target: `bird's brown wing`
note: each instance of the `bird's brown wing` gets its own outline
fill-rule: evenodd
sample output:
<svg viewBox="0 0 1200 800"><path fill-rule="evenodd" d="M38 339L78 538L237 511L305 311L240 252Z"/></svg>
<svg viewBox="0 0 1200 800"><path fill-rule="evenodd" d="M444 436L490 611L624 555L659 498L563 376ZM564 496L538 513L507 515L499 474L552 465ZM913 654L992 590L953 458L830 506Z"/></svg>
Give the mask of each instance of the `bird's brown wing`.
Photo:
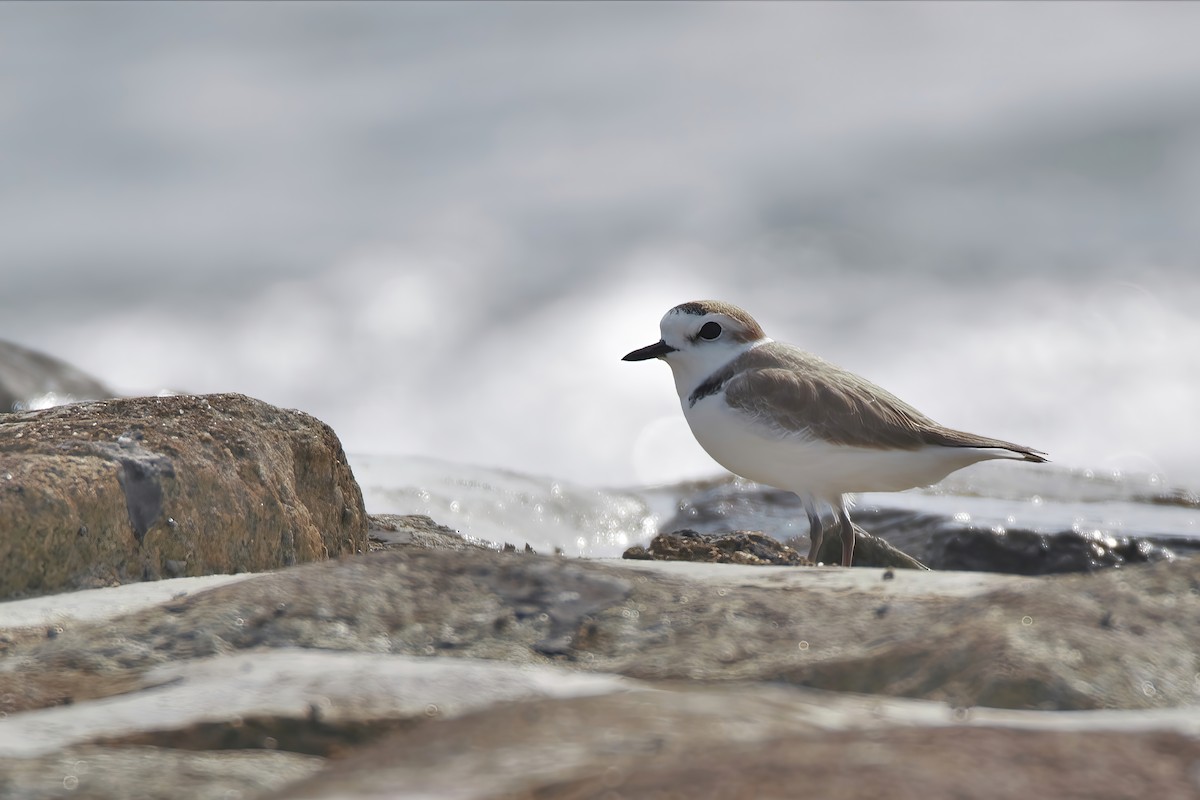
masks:
<svg viewBox="0 0 1200 800"><path fill-rule="evenodd" d="M930 445L957 447L1008 449L1030 461L1045 461L1040 452L1020 445L958 431L942 426L893 395L864 379L813 357L812 363L798 363L792 368L747 369L730 378L724 385L726 401L730 407L749 414L762 423L781 432L805 435L835 444L869 448L911 450Z"/></svg>

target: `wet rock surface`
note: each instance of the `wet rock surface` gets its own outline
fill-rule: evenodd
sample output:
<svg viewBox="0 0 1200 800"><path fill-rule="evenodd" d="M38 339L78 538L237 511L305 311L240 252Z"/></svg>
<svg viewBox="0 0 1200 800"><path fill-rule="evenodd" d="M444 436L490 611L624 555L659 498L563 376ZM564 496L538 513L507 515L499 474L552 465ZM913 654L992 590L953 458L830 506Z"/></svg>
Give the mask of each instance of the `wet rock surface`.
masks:
<svg viewBox="0 0 1200 800"><path fill-rule="evenodd" d="M1082 572L1172 559L1178 554L1198 553L1195 543L1175 537L1116 536L1098 531L1061 530L1048 533L1018 528L995 529L932 514L883 508L864 510L859 518L881 537L899 543L937 569L998 572L1027 575L1045 575L1072 572Z"/></svg>
<svg viewBox="0 0 1200 800"><path fill-rule="evenodd" d="M0 543L0 599L167 577L267 569L366 549L366 516L360 493L335 434L328 426L301 412L280 409L241 395L219 395L134 398L61 406L45 410L0 415L0 518L5 521Z"/></svg>
<svg viewBox="0 0 1200 800"><path fill-rule="evenodd" d="M997 572L1027 575L1043 575L1096 570L1172 559L1178 555L1200 554L1200 540L1175 536L1117 535L1097 530L1059 529L1045 532L1013 526L983 525L953 516L886 506L887 499L852 511L857 532L855 566L889 566L898 552L931 569ZM677 513L660 527L664 532L684 527L705 533L721 534L733 528L752 525L806 553L808 548L807 521L801 502L793 493L724 479L702 487L680 502ZM840 563L840 542L831 521L818 559L826 563Z"/></svg>

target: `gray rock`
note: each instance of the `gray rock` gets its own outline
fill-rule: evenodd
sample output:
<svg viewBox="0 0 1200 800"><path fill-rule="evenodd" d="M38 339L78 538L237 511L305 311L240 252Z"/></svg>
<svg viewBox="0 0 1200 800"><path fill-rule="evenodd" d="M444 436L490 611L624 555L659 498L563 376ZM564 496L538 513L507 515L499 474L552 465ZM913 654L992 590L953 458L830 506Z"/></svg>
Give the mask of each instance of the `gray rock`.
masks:
<svg viewBox="0 0 1200 800"><path fill-rule="evenodd" d="M139 746L115 747L83 746L59 751L34 758L0 758L0 800L50 800L54 798L89 798L93 800L119 800L136 797L140 800L176 800L183 797L199 800L228 800L235 797L255 797L301 780L324 767L324 759L294 753L263 750L245 750L237 752L197 752L159 747Z"/></svg>
<svg viewBox="0 0 1200 800"><path fill-rule="evenodd" d="M118 395L98 380L61 360L7 341L0 341L0 413L18 410L36 403L48 405L110 398Z"/></svg>
<svg viewBox="0 0 1200 800"><path fill-rule="evenodd" d="M163 577L262 570L366 549L366 517L361 495L336 435L328 426L303 413L280 409L239 394L135 398L72 405L0 416L0 599Z"/></svg>
<svg viewBox="0 0 1200 800"><path fill-rule="evenodd" d="M342 561L312 564L223 586L106 622L68 625L54 638L15 643L0 668L32 686L61 670L108 673L259 647L309 647L333 650L492 659L518 664L560 664L648 679L772 680L825 689L937 700L960 706L1061 709L1174 707L1200 701L1200 657L1192 646L1200 637L1200 560L1184 560L1095 575L1037 579L932 572L751 567L663 562L598 563L524 554L402 550Z"/></svg>
<svg viewBox="0 0 1200 800"><path fill-rule="evenodd" d="M947 516L896 509L880 508L861 511L856 517L881 537L905 547L936 569L1001 572L1024 575L1042 575L1081 572L1173 559L1177 553L1196 552L1196 543L1176 537L1114 535L1098 531L1057 530L1046 532L1010 527L1000 530L957 520Z"/></svg>
<svg viewBox="0 0 1200 800"><path fill-rule="evenodd" d="M219 797L225 792L282 797L572 797L605 795L784 796L797 784L819 797L976 796L984 785L993 797L1029 797L1036 786L1063 797L1107 797L1105 786L1138 785L1166 797L1187 796L1200 722L1190 710L1074 715L970 709L746 683L649 685L605 675L585 675L562 667L521 668L503 664L310 651L281 650L220 657L154 669L158 688L97 703L28 714L0 722L0 797ZM899 774L911 776L892 792L882 784ZM339 757L333 760L296 755L297 751Z"/></svg>
<svg viewBox="0 0 1200 800"><path fill-rule="evenodd" d="M1085 532L1067 529L1042 532L1007 525L1003 530L935 513L880 506L853 511L856 529L855 566L901 566L892 562L902 554L927 568L1037 575L1094 571L1098 569L1167 560L1181 554L1200 551L1200 540L1167 537L1116 535L1097 531ZM660 527L664 532L686 527L705 533L720 533L752 525L806 552L808 544L807 521L803 507L794 493L727 480L703 485L680 502L677 513ZM840 540L831 522L818 558L825 563L840 563ZM1188 499L1170 498L1154 502L1186 505Z"/></svg>
<svg viewBox="0 0 1200 800"><path fill-rule="evenodd" d="M167 797L162 770L179 770L177 795L212 797L217 790L281 797L597 797L606 795L789 796L799 787L818 797L1034 796L1123 798L1132 786L1160 797L1194 797L1200 748L1200 654L1200 560L1181 560L1097 574L1038 578L986 574L658 562L593 562L472 548L427 550L411 543L395 549L251 576L117 616L59 617L52 636L15 638L0 663L0 771L0 797ZM118 784L117 772L135 752L144 759ZM76 766L82 761L99 769L87 784ZM272 751L336 757L326 763ZM278 774L254 776L247 763Z"/></svg>
<svg viewBox="0 0 1200 800"><path fill-rule="evenodd" d="M1200 740L1172 730L1039 730L1033 720L999 728L942 710L912 708L907 719L880 704L853 707L839 700L762 687L737 686L663 690L557 701L534 701L495 709L434 725L426 723L395 734L308 779L269 796L276 798L517 797L556 800L621 797L752 798L810 797L837 800L880 798L923 800L933 797L1116 799L1137 796L1193 798L1199 788L1194 766L1200 755Z"/></svg>
<svg viewBox="0 0 1200 800"><path fill-rule="evenodd" d="M376 550L408 547L457 550L478 549L495 550L490 544L466 537L454 530L438 523L426 515L408 515L383 514L368 516L368 533L372 548Z"/></svg>
<svg viewBox="0 0 1200 800"><path fill-rule="evenodd" d="M325 756L368 733L395 727L399 721L430 718L449 719L503 702L540 697L572 697L625 691L625 680L615 676L460 659L450 661L389 655L278 648L268 651L246 652L163 665L143 672L140 687L126 686L103 702L43 708L0 719L0 758L29 758L98 741L111 745L155 745L194 749L237 749L269 747Z"/></svg>

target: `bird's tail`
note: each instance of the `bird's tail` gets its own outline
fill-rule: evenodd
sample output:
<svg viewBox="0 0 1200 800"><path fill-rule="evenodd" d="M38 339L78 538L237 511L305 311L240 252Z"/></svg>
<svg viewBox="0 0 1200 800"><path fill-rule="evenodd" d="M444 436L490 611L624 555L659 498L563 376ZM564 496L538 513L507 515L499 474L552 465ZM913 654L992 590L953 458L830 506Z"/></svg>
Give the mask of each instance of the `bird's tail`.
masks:
<svg viewBox="0 0 1200 800"><path fill-rule="evenodd" d="M929 433L926 443L944 446L1007 451L1003 453L997 453L996 457L1013 459L1036 463L1044 463L1048 461L1045 453L1036 449L1006 441L977 435L951 429L943 428Z"/></svg>

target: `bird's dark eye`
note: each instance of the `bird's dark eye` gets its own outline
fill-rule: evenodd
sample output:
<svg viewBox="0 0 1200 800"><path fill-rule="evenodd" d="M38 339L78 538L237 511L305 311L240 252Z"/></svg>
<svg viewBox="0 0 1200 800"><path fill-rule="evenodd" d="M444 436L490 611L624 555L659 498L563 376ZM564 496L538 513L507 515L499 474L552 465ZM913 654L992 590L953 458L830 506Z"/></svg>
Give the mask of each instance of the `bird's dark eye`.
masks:
<svg viewBox="0 0 1200 800"><path fill-rule="evenodd" d="M715 340L721 335L722 329L718 322L710 321L703 325L699 332L699 336L706 340Z"/></svg>

